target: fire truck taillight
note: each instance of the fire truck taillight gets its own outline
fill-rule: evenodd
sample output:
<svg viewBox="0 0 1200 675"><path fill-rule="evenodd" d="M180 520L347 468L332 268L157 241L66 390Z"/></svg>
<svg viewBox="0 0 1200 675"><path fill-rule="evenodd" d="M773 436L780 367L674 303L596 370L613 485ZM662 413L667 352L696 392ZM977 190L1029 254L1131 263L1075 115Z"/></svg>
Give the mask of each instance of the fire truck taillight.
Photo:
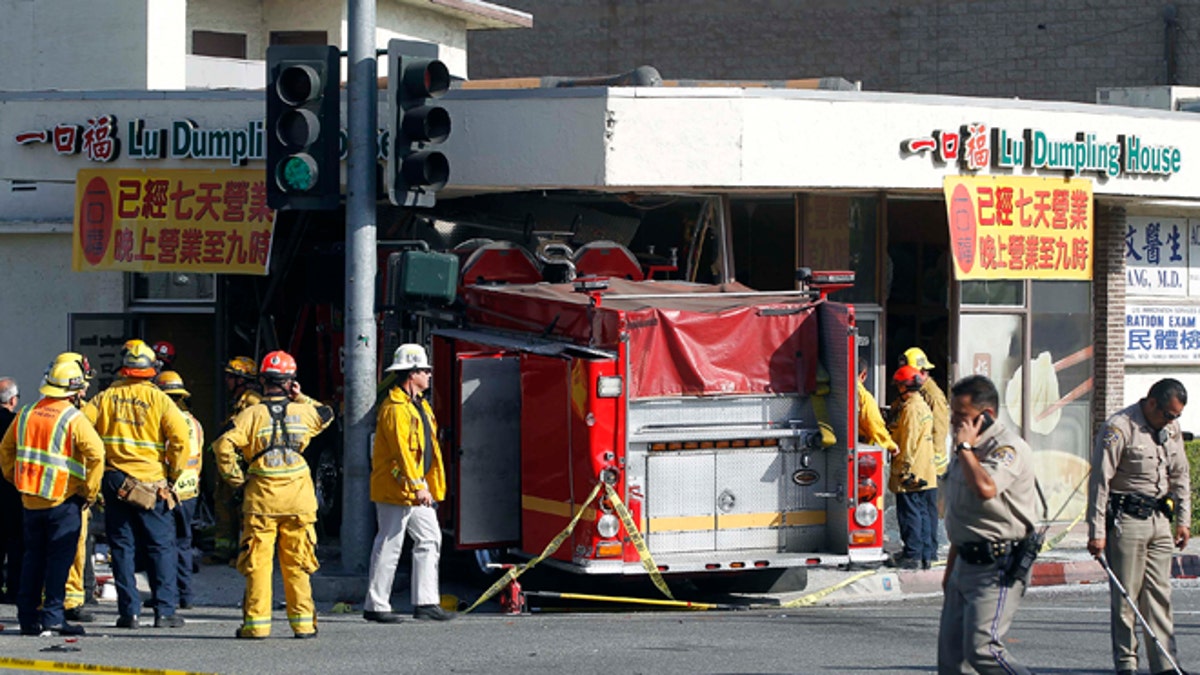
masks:
<svg viewBox="0 0 1200 675"><path fill-rule="evenodd" d="M859 480L858 489L858 499L860 503L873 502L879 494L879 489L876 483L870 479Z"/></svg>
<svg viewBox="0 0 1200 675"><path fill-rule="evenodd" d="M876 544L876 535L874 530L870 529L863 529L861 530L852 530L850 534L850 544L858 546L865 545L872 545Z"/></svg>
<svg viewBox="0 0 1200 675"><path fill-rule="evenodd" d="M857 524L862 527L871 527L877 521L879 514L878 508L872 503L868 502L864 502L859 504L855 509L854 514L854 519Z"/></svg>
<svg viewBox="0 0 1200 675"><path fill-rule="evenodd" d="M601 376L597 378L597 396L600 398L617 398L621 396L623 388L622 378L619 376Z"/></svg>
<svg viewBox="0 0 1200 675"><path fill-rule="evenodd" d="M617 536L619 529L619 521L618 517L612 514L605 514L598 519L596 525L597 533L604 538L609 539Z"/></svg>
<svg viewBox="0 0 1200 675"><path fill-rule="evenodd" d="M595 549L597 558L606 558L621 557L623 554L623 543L618 540L611 540L598 542Z"/></svg>
<svg viewBox="0 0 1200 675"><path fill-rule="evenodd" d="M857 472L860 479L869 479L874 475L878 467L878 460L875 454L862 453L858 455L857 466Z"/></svg>

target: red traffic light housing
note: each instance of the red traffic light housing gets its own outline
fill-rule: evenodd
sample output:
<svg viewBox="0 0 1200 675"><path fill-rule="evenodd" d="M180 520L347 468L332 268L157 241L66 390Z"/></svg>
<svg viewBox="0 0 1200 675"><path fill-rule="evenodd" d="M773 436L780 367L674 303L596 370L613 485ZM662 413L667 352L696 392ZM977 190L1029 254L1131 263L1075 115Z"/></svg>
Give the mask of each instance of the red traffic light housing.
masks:
<svg viewBox="0 0 1200 675"><path fill-rule="evenodd" d="M448 183L450 170L449 162L444 154L429 148L449 138L452 126L450 116L446 109L433 102L449 90L451 82L449 70L443 62L437 59L437 45L403 40L390 40L388 49L389 77L388 97L389 101L388 191L390 200L396 205L427 207L434 206L436 192Z"/></svg>
<svg viewBox="0 0 1200 675"><path fill-rule="evenodd" d="M332 210L338 207L340 199L340 64L338 48L326 45L305 45L301 46L270 46L267 52L267 189L268 205L276 209Z"/></svg>

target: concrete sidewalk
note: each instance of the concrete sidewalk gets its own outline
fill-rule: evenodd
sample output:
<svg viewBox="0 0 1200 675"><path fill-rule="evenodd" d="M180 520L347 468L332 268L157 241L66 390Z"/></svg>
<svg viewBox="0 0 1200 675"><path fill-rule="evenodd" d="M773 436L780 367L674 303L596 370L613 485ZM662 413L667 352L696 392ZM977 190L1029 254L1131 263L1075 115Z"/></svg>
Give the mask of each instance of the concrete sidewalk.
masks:
<svg viewBox="0 0 1200 675"><path fill-rule="evenodd" d="M940 553L943 562L928 570L900 570L884 567L873 570L810 570L809 587L802 592L780 595L779 600L783 606L798 606L901 599L905 596L941 593L947 547L943 547ZM1051 526L1046 537L1052 546L1040 555L1034 567L1030 587L1090 584L1107 584L1108 579L1103 567L1087 552L1087 528L1084 522L1066 523ZM1174 556L1171 569L1173 579L1193 579L1200 576L1200 537L1190 539L1188 546Z"/></svg>

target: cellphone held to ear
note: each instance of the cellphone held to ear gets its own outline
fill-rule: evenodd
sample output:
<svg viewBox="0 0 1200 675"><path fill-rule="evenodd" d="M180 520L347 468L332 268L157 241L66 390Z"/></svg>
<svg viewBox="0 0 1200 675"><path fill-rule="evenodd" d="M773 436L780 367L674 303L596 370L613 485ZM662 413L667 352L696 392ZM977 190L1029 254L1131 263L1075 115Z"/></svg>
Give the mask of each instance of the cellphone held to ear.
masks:
<svg viewBox="0 0 1200 675"><path fill-rule="evenodd" d="M985 410L981 414L982 422L978 432L981 434L993 425L995 420L989 412Z"/></svg>

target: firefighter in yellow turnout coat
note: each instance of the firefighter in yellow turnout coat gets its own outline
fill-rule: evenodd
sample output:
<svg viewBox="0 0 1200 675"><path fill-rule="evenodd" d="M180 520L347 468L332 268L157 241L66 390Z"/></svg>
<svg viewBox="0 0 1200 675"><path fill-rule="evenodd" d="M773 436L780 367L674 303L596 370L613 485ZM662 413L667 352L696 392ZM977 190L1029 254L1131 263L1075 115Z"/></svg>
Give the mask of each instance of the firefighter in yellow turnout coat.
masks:
<svg viewBox="0 0 1200 675"><path fill-rule="evenodd" d="M302 453L312 438L330 425L334 418L333 409L300 393L294 358L280 350L265 355L258 374L263 387L263 401L239 413L212 445L221 477L234 487L244 486L242 538L236 566L247 579L243 608L243 624L234 635L239 638L260 639L269 636L271 625L272 571L275 545L278 545L289 622L296 638L316 637L317 625L309 577L318 567L315 551L316 496L309 468ZM247 465L244 472L239 461Z"/></svg>
<svg viewBox="0 0 1200 675"><path fill-rule="evenodd" d="M83 635L83 628L65 623L63 607L67 574L73 560L81 526L81 513L95 500L100 488L105 447L93 427L75 407L75 403L87 388L83 373L77 362L53 364L47 372L40 390L45 398L21 409L0 443L0 470L22 495L26 550L17 601L18 618L22 635L36 636L45 631L62 635Z"/></svg>

